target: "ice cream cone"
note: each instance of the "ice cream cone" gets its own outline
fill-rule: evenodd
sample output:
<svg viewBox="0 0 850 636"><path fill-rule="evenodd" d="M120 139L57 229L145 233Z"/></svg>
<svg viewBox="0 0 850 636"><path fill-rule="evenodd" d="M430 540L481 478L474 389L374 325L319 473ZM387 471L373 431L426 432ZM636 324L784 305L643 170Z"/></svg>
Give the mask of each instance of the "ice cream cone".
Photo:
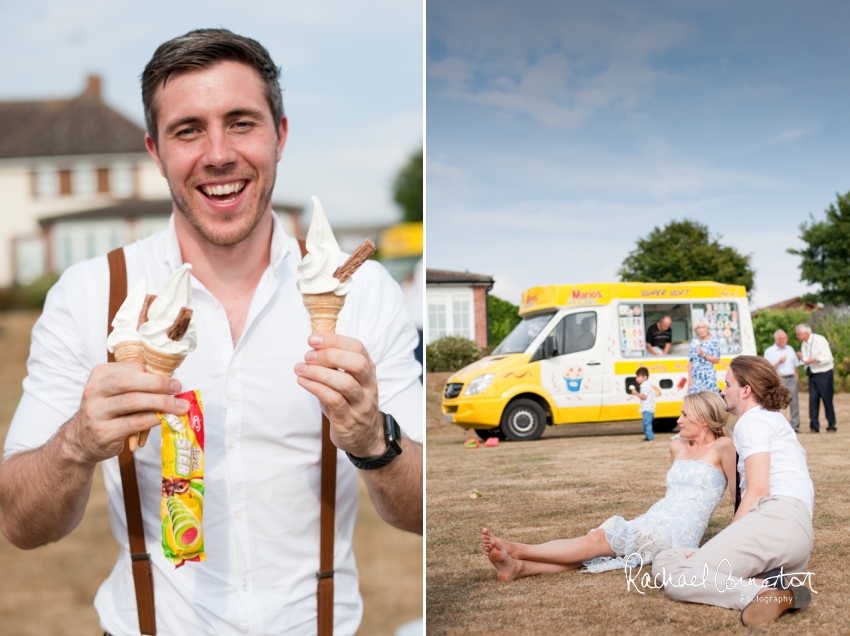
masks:
<svg viewBox="0 0 850 636"><path fill-rule="evenodd" d="M182 363L187 355L163 353L149 347L144 347L144 359L146 366L146 370L151 373L172 377L175 371Z"/></svg>
<svg viewBox="0 0 850 636"><path fill-rule="evenodd" d="M128 341L120 342L114 345L113 354L117 362L144 362L143 343L140 341Z"/></svg>
<svg viewBox="0 0 850 636"><path fill-rule="evenodd" d="M313 332L329 332L334 333L337 321L338 315L345 302L345 295L336 295L333 291L321 294L302 294L303 302L309 313Z"/></svg>
<svg viewBox="0 0 850 636"><path fill-rule="evenodd" d="M149 347L144 347L143 350L146 367L146 371L152 373L169 377L173 377L175 371L185 359L186 355L162 353ZM149 433L149 429L139 434L138 447L144 447Z"/></svg>

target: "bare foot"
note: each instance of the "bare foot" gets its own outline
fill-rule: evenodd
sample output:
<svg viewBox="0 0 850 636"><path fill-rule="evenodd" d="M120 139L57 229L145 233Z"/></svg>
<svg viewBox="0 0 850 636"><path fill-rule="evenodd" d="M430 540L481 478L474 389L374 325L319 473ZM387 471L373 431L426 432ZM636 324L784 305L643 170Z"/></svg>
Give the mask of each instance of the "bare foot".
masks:
<svg viewBox="0 0 850 636"><path fill-rule="evenodd" d="M482 536L485 554L489 556L491 550L495 541L501 541L501 549L512 556L516 557L516 552L523 546L521 544L501 539L492 535L487 528L482 528Z"/></svg>
<svg viewBox="0 0 850 636"><path fill-rule="evenodd" d="M519 577L522 566L522 562L513 558L504 550L500 539L494 538L488 554L488 558L497 570L497 577L500 582L510 582Z"/></svg>

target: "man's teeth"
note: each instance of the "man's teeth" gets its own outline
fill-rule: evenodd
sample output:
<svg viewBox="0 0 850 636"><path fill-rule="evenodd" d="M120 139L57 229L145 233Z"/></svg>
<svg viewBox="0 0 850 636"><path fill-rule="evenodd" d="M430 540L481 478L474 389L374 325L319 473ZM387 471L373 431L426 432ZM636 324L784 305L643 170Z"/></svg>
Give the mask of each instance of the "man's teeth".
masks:
<svg viewBox="0 0 850 636"><path fill-rule="evenodd" d="M202 186L202 191L207 195L223 195L241 192L245 185L245 182L241 181L239 182L216 185L208 185Z"/></svg>

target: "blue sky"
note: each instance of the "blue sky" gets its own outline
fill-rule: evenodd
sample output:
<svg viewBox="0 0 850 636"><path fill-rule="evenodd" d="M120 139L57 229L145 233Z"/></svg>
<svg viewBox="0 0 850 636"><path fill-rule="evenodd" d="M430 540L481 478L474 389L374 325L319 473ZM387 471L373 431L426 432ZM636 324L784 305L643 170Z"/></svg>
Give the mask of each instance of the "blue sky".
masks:
<svg viewBox="0 0 850 636"><path fill-rule="evenodd" d="M711 231L752 258L756 273L755 305L761 306L798 295L807 289L799 280L798 258L785 250L800 245L798 227L812 212L819 220L837 193L850 191L850 37L850 4L837 2L798 3L756 1L624 2L429 0L427 6L427 266L495 275L495 293L513 302L531 285L616 280L616 272L638 237L673 219L689 218L707 224Z"/></svg>
<svg viewBox="0 0 850 636"><path fill-rule="evenodd" d="M159 43L198 27L224 27L262 42L281 69L284 104L290 123L289 139L279 168L274 200L307 205L312 194L319 196L331 223L391 222L401 216L391 196L392 180L411 154L423 144L423 8L420 0L317 0L312 2L238 1L175 1L117 2L110 0L0 2L0 37L4 44L4 55L0 56L0 96L1 100L75 96L84 90L86 74L97 73L103 77L106 101L141 125L143 118L138 77Z"/></svg>

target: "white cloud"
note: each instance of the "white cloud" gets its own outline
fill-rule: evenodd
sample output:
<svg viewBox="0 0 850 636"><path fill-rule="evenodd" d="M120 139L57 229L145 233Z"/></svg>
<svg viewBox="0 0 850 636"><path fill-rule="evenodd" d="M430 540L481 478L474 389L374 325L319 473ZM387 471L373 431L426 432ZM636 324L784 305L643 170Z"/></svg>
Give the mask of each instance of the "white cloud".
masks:
<svg viewBox="0 0 850 636"><path fill-rule="evenodd" d="M791 129L782 132L775 136L773 140L775 142L783 142L794 141L811 135L817 133L820 129L814 126L807 127Z"/></svg>

